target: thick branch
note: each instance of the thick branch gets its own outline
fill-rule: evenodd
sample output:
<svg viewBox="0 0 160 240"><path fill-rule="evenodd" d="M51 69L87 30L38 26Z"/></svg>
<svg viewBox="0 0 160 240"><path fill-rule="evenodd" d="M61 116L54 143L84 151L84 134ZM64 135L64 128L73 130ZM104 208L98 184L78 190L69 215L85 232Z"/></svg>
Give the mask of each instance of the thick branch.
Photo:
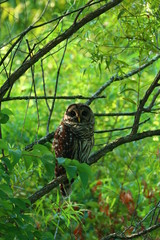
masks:
<svg viewBox="0 0 160 240"><path fill-rule="evenodd" d="M115 148L123 144L128 143L133 141L137 141L145 138L150 137L157 135L160 136L160 129L156 130L139 133L138 133L134 135L128 135L124 137L122 137L108 144L97 152L91 155L88 161L89 166L90 165L98 161L101 157L105 155L109 152L113 150ZM35 203L36 201L51 191L52 189L57 187L59 183L61 183L65 181L66 180L66 176L62 176L52 181L46 185L41 189L33 194L33 195L29 197L31 204ZM33 144L27 146L25 149L27 150L32 148L35 143L31 143ZM44 140L46 143L46 139L45 138L41 138L43 139L39 140L39 143L42 143ZM49 137L53 137L54 133L53 133L46 135Z"/></svg>
<svg viewBox="0 0 160 240"><path fill-rule="evenodd" d="M116 6L124 0L114 0L107 3L96 10L90 13L83 18L79 21L75 23L74 23L63 33L51 41L41 49L29 60L23 63L7 80L0 89L0 100L1 100L8 90L10 86L12 86L16 81L21 76L33 65L41 58L52 49L65 40L69 38L81 28L89 22L98 17L107 11Z"/></svg>
<svg viewBox="0 0 160 240"><path fill-rule="evenodd" d="M109 152L113 151L113 149L117 148L117 147L126 143L127 143L140 140L148 137L152 137L156 135L159 136L160 136L160 129L157 130L147 131L141 133L137 133L133 135L129 135L122 137L121 137L110 143L106 145L98 151L97 152L92 154L88 160L88 164L90 165L98 161L98 160Z"/></svg>
<svg viewBox="0 0 160 240"><path fill-rule="evenodd" d="M31 204L35 203L36 201L48 193L53 189L55 188L61 183L67 180L67 179L66 175L61 175L63 176L57 177L57 178L53 180L42 188L29 197L29 202L30 200Z"/></svg>

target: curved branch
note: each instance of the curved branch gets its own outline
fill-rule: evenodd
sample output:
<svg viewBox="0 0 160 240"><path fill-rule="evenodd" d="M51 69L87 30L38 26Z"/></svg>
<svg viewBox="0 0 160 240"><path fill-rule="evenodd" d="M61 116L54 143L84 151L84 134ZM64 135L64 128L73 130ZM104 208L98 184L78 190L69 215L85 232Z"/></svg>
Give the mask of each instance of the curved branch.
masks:
<svg viewBox="0 0 160 240"><path fill-rule="evenodd" d="M123 235L114 233L107 236L101 239L102 240L118 239L124 239L122 240L129 239L133 239L146 234L151 232L159 228L160 228L160 223L156 225L154 225L144 230L140 231L137 233L133 234L129 236L125 236L123 233Z"/></svg>
<svg viewBox="0 0 160 240"><path fill-rule="evenodd" d="M123 137L121 137L110 143L106 145L98 151L94 153L90 156L88 160L88 164L90 165L98 161L98 160L109 152L113 151L113 149L117 148L117 147L126 143L129 143L133 141L137 141L148 137L152 137L158 135L156 136L160 136L160 129L156 130L154 130L146 131L141 133L137 133L133 135L130 135L130 134Z"/></svg>
<svg viewBox="0 0 160 240"><path fill-rule="evenodd" d="M113 76L97 90L92 96L92 98L87 101L86 104L89 105L94 101L95 97L99 96L102 92L114 82L116 81L120 81L130 77L140 72L144 69L151 65L152 64L160 58L160 54L157 54L157 55L150 60L150 61L135 69L134 70L127 73L122 76Z"/></svg>
<svg viewBox="0 0 160 240"><path fill-rule="evenodd" d="M94 19L98 17L107 11L121 3L124 0L114 0L105 4L99 8L94 11L93 11L77 22L72 24L66 31L51 41L47 44L34 55L33 56L32 58L22 64L6 81L0 89L0 100L1 100L8 90L10 86L14 84L17 80L21 76L33 65L41 58L52 49L65 40L69 38L81 28L88 23Z"/></svg>
<svg viewBox="0 0 160 240"><path fill-rule="evenodd" d="M123 144L128 143L133 141L137 141L145 138L150 137L157 135L160 136L160 129L157 130L149 131L138 133L134 135L128 135L124 137L122 137L108 144L97 152L91 155L88 161L89 166L90 165L97 162L100 158L106 154L111 151L115 148ZM63 175L55 179L49 183L29 197L31 204L35 203L36 201L48 193L53 189L57 187L58 185L66 180L66 176ZM45 138L43 138L37 142L39 143L43 143L46 142L47 139L52 139L54 135L54 133L50 133L52 134L48 134ZM25 149L26 150L31 150L31 149L35 143L31 143L33 144L27 146Z"/></svg>

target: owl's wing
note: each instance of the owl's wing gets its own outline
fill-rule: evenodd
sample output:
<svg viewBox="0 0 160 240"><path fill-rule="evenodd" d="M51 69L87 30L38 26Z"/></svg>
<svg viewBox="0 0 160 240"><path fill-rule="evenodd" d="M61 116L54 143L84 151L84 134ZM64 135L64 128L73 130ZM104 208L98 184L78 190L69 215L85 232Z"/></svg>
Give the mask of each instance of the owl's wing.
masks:
<svg viewBox="0 0 160 240"><path fill-rule="evenodd" d="M72 158L73 146L74 139L73 138L73 133L71 132L69 127L63 124L63 122L62 122L57 129L55 133L54 139L53 142L53 148L55 152L56 157Z"/></svg>

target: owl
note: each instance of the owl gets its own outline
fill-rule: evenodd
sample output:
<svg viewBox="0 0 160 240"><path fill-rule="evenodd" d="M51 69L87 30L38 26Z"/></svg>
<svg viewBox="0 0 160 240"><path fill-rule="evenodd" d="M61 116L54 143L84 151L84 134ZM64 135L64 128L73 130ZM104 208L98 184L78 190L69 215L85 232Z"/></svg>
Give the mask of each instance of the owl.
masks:
<svg viewBox="0 0 160 240"><path fill-rule="evenodd" d="M57 158L61 157L73 159L77 160L81 163L87 163L88 158L92 148L94 144L94 115L90 107L87 105L79 103L80 104L73 104L69 105L59 126L55 132L53 143L53 147L55 154ZM68 180L65 183L60 185L61 192L63 196L68 196L70 189L71 185ZM55 173L56 177L66 174L65 169L56 162ZM71 183L74 181L72 179Z"/></svg>

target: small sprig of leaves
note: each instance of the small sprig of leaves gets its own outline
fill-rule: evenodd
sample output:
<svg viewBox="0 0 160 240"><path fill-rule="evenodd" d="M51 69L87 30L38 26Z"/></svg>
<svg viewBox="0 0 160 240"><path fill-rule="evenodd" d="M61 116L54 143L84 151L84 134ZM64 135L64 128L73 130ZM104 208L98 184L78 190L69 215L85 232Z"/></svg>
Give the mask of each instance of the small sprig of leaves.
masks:
<svg viewBox="0 0 160 240"><path fill-rule="evenodd" d="M67 158L64 158L60 157L62 158L57 158L58 164L63 166L64 167L66 171L67 177L69 180L70 182L73 178L75 179L78 174L82 183L83 188L85 189L87 187L89 178L91 175L91 167L85 163L80 163L80 162L76 160L72 160Z"/></svg>

